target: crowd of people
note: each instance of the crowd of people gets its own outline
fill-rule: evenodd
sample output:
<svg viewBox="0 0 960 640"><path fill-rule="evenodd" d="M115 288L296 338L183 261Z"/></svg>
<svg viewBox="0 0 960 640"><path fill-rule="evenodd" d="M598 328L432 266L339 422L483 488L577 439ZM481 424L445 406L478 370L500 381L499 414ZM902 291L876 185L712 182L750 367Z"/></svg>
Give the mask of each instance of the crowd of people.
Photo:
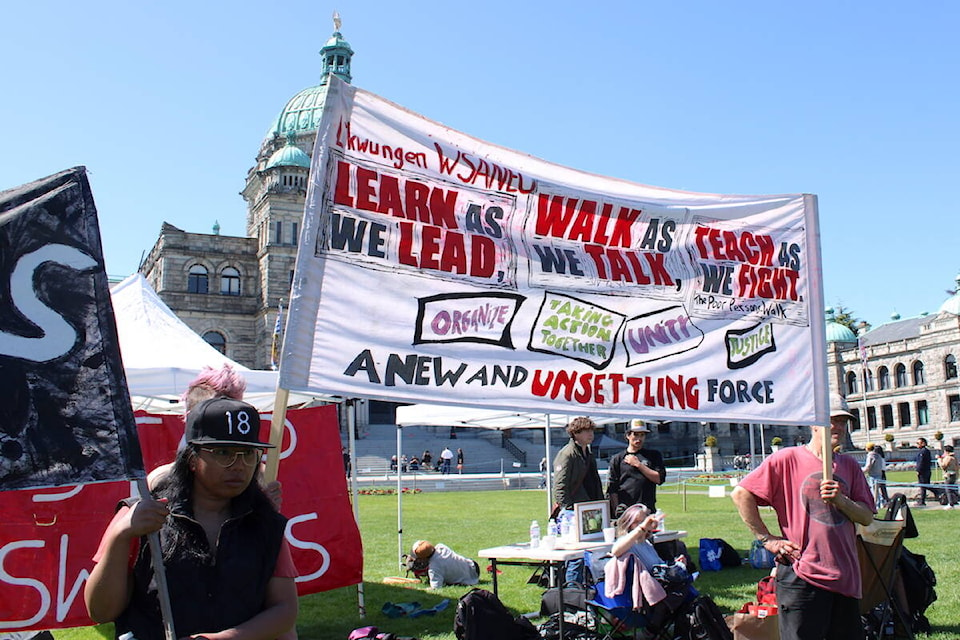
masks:
<svg viewBox="0 0 960 640"><path fill-rule="evenodd" d="M390 472L395 472L399 469L403 473L419 471L436 471L442 474L449 474L452 470L455 459L457 472L462 474L464 467L464 453L462 448L457 448L455 453L448 447L444 447L434 465L434 458L430 450L425 450L420 457L415 455L408 458L407 454L401 454L399 460L396 454L391 456L389 466Z"/></svg>
<svg viewBox="0 0 960 640"><path fill-rule="evenodd" d="M916 442L916 452L913 462L917 480L914 506L927 506L928 494L946 509L954 509L960 502L957 489L958 472L960 468L952 445L943 445L942 452L935 456L926 438L920 436ZM886 471L887 465L882 447L873 443L868 443L865 447L867 454L862 469L866 477L878 509L886 507L889 502ZM934 483L931 476L935 465L942 473L942 483Z"/></svg>

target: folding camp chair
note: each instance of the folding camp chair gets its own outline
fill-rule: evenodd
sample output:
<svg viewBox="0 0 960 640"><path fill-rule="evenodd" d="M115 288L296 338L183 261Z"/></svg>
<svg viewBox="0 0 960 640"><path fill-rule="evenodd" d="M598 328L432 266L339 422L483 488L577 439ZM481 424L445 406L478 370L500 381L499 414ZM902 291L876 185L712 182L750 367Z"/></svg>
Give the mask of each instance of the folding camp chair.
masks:
<svg viewBox="0 0 960 640"><path fill-rule="evenodd" d="M897 574L903 543L905 520L875 520L868 526L857 525L858 535L857 541L862 583L862 595L860 603L860 614L867 618L868 628L873 628L877 636L884 635L886 627L898 620L907 638L914 639L909 617L903 604L903 600L897 589Z"/></svg>
<svg viewBox="0 0 960 640"><path fill-rule="evenodd" d="M623 593L610 597L606 595L603 565L611 559L609 555L598 557L587 551L584 558L587 579L592 581L595 588L595 596L586 603L594 615L595 631L605 640L628 637L636 638L639 631L645 631L643 638L651 640L668 640L673 638L673 624L682 603L696 596L697 592L688 583L683 589L683 593L674 593L668 585L664 585L668 593L667 598L653 607L645 606L635 611L630 587L625 588ZM629 586L633 581L634 563L629 563L625 583Z"/></svg>

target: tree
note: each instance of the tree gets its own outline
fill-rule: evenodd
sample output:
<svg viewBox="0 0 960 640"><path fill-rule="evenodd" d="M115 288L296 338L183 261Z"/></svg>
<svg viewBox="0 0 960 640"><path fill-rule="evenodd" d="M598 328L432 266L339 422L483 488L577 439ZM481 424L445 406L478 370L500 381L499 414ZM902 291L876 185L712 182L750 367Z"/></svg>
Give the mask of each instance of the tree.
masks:
<svg viewBox="0 0 960 640"><path fill-rule="evenodd" d="M861 328L870 329L871 324L855 316L852 311L841 303L837 303L833 308L834 312L834 322L846 326L857 335Z"/></svg>

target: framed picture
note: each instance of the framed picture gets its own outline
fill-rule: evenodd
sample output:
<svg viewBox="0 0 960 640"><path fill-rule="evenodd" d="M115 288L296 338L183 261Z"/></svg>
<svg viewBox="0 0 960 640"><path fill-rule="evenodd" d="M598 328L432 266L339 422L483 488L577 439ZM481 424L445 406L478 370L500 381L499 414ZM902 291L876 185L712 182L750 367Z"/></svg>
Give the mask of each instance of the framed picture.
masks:
<svg viewBox="0 0 960 640"><path fill-rule="evenodd" d="M599 501L574 503L574 518L576 541L581 542L597 540L603 541L603 529L610 526L609 502L605 500Z"/></svg>

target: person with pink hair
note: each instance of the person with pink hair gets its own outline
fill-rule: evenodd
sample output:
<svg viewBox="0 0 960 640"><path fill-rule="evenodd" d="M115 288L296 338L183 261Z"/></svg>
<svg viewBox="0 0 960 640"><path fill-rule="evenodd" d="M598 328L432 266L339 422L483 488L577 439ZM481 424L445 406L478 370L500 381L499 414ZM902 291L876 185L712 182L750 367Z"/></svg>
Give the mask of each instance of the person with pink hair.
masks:
<svg viewBox="0 0 960 640"><path fill-rule="evenodd" d="M246 387L246 383L242 376L228 364L224 363L219 370L206 365L195 379L191 381L181 397L181 401L185 407L185 414L202 401L215 397L223 396L242 401Z"/></svg>
<svg viewBox="0 0 960 640"><path fill-rule="evenodd" d="M246 382L240 374L231 365L224 363L219 370L206 365L194 380L190 382L181 397L181 401L184 405L184 422L191 410L203 401L218 397L225 397L242 401L246 386ZM147 477L148 486L153 489L161 479L167 475L174 463L170 462L157 467L150 472ZM274 481L263 488L279 510L281 499L281 494L278 482ZM182 436L178 446L178 450L183 448L187 444Z"/></svg>

